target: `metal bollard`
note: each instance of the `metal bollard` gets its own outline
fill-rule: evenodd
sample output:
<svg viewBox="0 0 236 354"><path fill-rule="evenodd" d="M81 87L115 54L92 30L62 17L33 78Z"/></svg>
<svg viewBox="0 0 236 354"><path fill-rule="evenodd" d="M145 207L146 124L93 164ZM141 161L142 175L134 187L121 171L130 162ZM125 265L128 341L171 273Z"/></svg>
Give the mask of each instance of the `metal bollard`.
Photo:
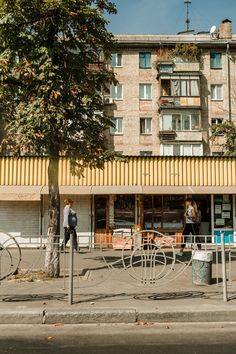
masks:
<svg viewBox="0 0 236 354"><path fill-rule="evenodd" d="M73 303L73 277L74 265L73 242L73 234L71 231L70 236L70 254L69 271L69 305L72 305Z"/></svg>
<svg viewBox="0 0 236 354"><path fill-rule="evenodd" d="M224 231L221 231L221 245L222 263L222 270L223 288L223 298L224 302L227 302L228 298L227 293L227 286L226 269L226 265L225 250L224 233Z"/></svg>

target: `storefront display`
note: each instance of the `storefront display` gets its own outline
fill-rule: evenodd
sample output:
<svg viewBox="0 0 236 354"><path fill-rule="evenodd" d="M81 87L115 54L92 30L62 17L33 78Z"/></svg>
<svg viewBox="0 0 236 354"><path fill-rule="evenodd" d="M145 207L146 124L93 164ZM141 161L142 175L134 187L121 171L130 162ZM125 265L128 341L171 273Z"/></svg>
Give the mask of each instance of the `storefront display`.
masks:
<svg viewBox="0 0 236 354"><path fill-rule="evenodd" d="M150 229L167 232L170 231L174 231L183 229L184 219L184 195L177 195L175 196L145 196L143 199L143 221L144 229Z"/></svg>
<svg viewBox="0 0 236 354"><path fill-rule="evenodd" d="M226 244L235 242L234 241L233 220L233 200L232 195L227 194L223 195L220 195L214 196L214 240L213 242L220 244L221 242L221 233L224 232L224 240Z"/></svg>

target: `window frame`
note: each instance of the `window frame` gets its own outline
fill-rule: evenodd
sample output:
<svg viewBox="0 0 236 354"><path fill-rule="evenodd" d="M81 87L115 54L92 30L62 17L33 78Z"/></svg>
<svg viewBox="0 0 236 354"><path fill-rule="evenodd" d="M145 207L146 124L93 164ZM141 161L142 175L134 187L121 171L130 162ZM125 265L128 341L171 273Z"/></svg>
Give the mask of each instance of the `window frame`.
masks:
<svg viewBox="0 0 236 354"><path fill-rule="evenodd" d="M140 83L139 86L139 100L152 100L152 84L150 83ZM145 92L144 96L146 97L141 97L141 87L144 86L144 94ZM150 87L150 97L147 97L147 87Z"/></svg>
<svg viewBox="0 0 236 354"><path fill-rule="evenodd" d="M210 69L222 69L222 52L211 52L210 55ZM221 64L217 65L217 56L220 55L220 63Z"/></svg>
<svg viewBox="0 0 236 354"><path fill-rule="evenodd" d="M161 144L160 149L161 156L203 156L203 144L194 144L190 143L188 144ZM191 154L185 155L183 155L183 152L184 146L188 146L189 144L191 147ZM193 155L193 146L197 146L200 147L201 153L200 155ZM172 153L168 155L165 155L164 152L164 147L166 146L171 146L172 148ZM174 146L177 147L178 145L179 149L179 154L174 154Z"/></svg>
<svg viewBox="0 0 236 354"><path fill-rule="evenodd" d="M150 52L139 52L139 68L142 69L151 69L152 67L152 53ZM143 60L144 64L144 66L141 65L141 61ZM150 63L149 66L147 64L148 60ZM146 57L149 55L150 55L149 59ZM143 57L143 58L140 57L144 56Z"/></svg>
<svg viewBox="0 0 236 354"><path fill-rule="evenodd" d="M188 77L190 78L184 78L179 77L175 78L163 78L161 81L164 83L165 80L165 84L164 86L161 82L161 96L164 97L200 97L200 78L194 78ZM177 90L179 91L177 95L173 90L174 84L174 82L178 82L178 86ZM193 94L194 89L193 88L192 82L196 82L197 84L197 94ZM166 91L166 92L170 94L164 94L162 93ZM186 87L185 88L185 89L182 88Z"/></svg>
<svg viewBox="0 0 236 354"><path fill-rule="evenodd" d="M187 129L184 129L184 118L185 120L184 113L182 112L175 112L177 113L162 114L161 121L161 131L166 131L185 132L193 132L200 131L200 113L192 112L193 113L187 112L186 116L188 116L189 126L191 128ZM171 116L171 129L164 129L164 116ZM192 129L193 121L193 117L194 115L198 115L198 128L196 129ZM180 121L180 125L181 129L176 129L178 126L178 124L176 124L175 130L173 124L174 123L173 118L175 115L177 120L177 116L179 116Z"/></svg>
<svg viewBox="0 0 236 354"><path fill-rule="evenodd" d="M223 84L211 84L210 88L211 98L212 101L223 101ZM217 95L215 95L215 93L219 92L217 90L217 87L221 87L221 95L220 99ZM214 95L218 97L214 97L213 97L212 93L214 93ZM214 86L214 91L213 89Z"/></svg>
<svg viewBox="0 0 236 354"><path fill-rule="evenodd" d="M123 58L122 53L118 52L116 53L112 53L111 64L111 66L112 68L123 67ZM113 65L113 55L115 58L115 65ZM119 55L120 57L120 65L118 65L119 63Z"/></svg>
<svg viewBox="0 0 236 354"><path fill-rule="evenodd" d="M110 85L110 97L115 100L123 100L123 84L119 84L115 85L114 84ZM121 87L121 97L117 97L118 89L116 88ZM115 97L111 94L113 93L112 90L113 86L115 89L116 97Z"/></svg>
<svg viewBox="0 0 236 354"><path fill-rule="evenodd" d="M140 117L140 135L152 135L152 117ZM151 122L150 123L150 129L149 133L147 130L148 130L147 124L148 126L147 121ZM144 120L144 133L142 130L142 126L141 122L143 122Z"/></svg>
<svg viewBox="0 0 236 354"><path fill-rule="evenodd" d="M112 117L111 120L115 125L115 127L110 127L110 134L113 135L123 135L123 117ZM118 130L119 126L118 121L122 122L121 123L121 131Z"/></svg>

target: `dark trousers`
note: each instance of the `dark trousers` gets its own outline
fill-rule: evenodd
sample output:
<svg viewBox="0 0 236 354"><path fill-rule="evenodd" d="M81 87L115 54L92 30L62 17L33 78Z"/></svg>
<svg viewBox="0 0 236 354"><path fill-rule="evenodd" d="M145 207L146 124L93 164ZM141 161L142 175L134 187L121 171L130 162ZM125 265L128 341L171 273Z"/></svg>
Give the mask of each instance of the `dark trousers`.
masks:
<svg viewBox="0 0 236 354"><path fill-rule="evenodd" d="M70 235L72 232L73 236L73 246L76 251L78 250L77 236L76 231L74 227L70 227L69 229L65 227L64 228L64 241L61 246L61 248L63 251L67 243L70 239Z"/></svg>
<svg viewBox="0 0 236 354"><path fill-rule="evenodd" d="M187 237L188 236L191 234L194 236L199 235L199 228L197 224L195 223L186 223L183 232L183 244L181 244L181 248L185 249L185 245ZM197 243L198 249L201 249L201 242L199 236L198 236L196 237L195 238Z"/></svg>

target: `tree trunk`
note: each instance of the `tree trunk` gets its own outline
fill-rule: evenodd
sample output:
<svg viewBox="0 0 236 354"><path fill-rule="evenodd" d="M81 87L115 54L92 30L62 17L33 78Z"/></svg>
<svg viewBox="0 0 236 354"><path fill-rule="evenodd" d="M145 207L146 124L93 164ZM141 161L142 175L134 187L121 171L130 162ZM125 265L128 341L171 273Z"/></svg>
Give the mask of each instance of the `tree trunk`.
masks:
<svg viewBox="0 0 236 354"><path fill-rule="evenodd" d="M58 180L59 158L50 157L49 160L48 173L49 195L49 210L48 237L47 241L45 263L45 269L48 276L53 277L59 277L60 271L60 256L59 252L60 232L60 200Z"/></svg>

